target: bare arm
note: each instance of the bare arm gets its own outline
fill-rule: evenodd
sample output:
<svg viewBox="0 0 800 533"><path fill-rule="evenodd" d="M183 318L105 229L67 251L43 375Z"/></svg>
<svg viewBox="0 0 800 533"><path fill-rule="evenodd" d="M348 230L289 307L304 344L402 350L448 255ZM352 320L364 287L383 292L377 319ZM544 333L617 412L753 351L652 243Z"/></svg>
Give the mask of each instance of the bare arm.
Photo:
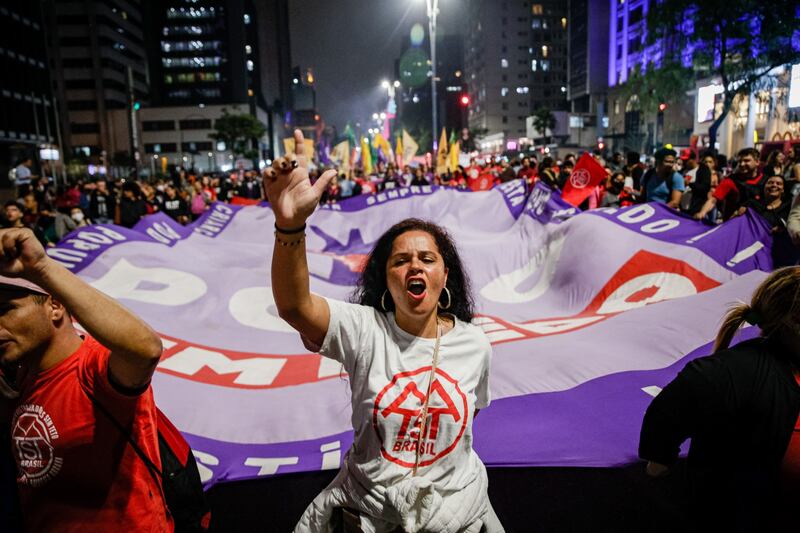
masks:
<svg viewBox="0 0 800 533"><path fill-rule="evenodd" d="M671 192L670 200L667 205L674 209L679 209L680 205L680 202L683 192L674 188Z"/></svg>
<svg viewBox="0 0 800 533"><path fill-rule="evenodd" d="M325 299L310 292L307 258L303 231L292 231L304 226L308 217L312 214L329 183L336 174L335 170L326 171L313 186L308 177L306 158L303 153L304 141L302 133L297 129L294 134L296 155L298 164L297 169L291 166L292 158L277 160L264 179L264 186L275 216L276 236L272 262L272 290L279 316L285 320L313 345L321 345L327 332L330 316L329 308Z"/></svg>
<svg viewBox="0 0 800 533"><path fill-rule="evenodd" d="M711 195L704 204L700 211L695 214L694 218L698 220L702 220L716 205L717 201L715 197Z"/></svg>
<svg viewBox="0 0 800 533"><path fill-rule="evenodd" d="M37 284L63 305L67 310L86 330L93 337L110 350L109 371L114 380L124 387L134 389L147 385L154 371L162 352L161 339L148 325L119 303L96 289L47 256L32 232L26 229L8 229L0 232L0 270L4 275L23 278Z"/></svg>

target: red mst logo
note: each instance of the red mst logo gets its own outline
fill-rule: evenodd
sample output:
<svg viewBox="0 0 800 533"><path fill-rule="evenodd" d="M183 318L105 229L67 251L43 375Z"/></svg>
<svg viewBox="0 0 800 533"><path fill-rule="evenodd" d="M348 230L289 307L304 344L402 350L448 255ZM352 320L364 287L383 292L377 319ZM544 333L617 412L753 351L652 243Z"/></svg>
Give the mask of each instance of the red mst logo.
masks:
<svg viewBox="0 0 800 533"><path fill-rule="evenodd" d="M431 365L415 370L396 374L387 386L377 395L373 410L373 426L381 443L381 452L386 459L404 467L413 468L418 444L422 413L431 369ZM450 453L457 445L464 433L469 417L467 399L456 381L444 371L437 368L432 384L428 406L428 423L420 444L421 450L420 466L428 466Z"/></svg>

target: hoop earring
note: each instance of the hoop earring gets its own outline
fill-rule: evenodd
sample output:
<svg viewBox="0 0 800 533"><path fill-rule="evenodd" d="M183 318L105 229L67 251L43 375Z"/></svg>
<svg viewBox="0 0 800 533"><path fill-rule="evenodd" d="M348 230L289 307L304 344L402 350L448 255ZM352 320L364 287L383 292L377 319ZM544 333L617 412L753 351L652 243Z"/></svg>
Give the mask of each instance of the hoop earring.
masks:
<svg viewBox="0 0 800 533"><path fill-rule="evenodd" d="M447 304L443 306L441 302L437 303L438 307L443 310L446 310L450 308L452 301L450 292L448 288L444 286L443 291L446 293L447 297Z"/></svg>
<svg viewBox="0 0 800 533"><path fill-rule="evenodd" d="M384 312L388 312L389 311L386 307L385 302L385 297L388 291L389 290L384 290L384 291L382 294L380 302L381 303L381 307Z"/></svg>

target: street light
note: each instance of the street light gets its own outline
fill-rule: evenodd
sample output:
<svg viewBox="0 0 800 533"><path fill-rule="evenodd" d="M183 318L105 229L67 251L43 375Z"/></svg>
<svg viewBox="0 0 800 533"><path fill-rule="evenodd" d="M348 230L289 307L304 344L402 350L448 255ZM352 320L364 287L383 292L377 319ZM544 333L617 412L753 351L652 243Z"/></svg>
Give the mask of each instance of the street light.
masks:
<svg viewBox="0 0 800 533"><path fill-rule="evenodd" d="M184 152L183 148L184 140L184 131L181 125L181 121L186 121L192 119L197 119L204 120L207 118L199 114L193 113L183 117L177 120L178 125L179 141L179 145L178 149L179 153L179 156L182 161L188 161L188 158L184 157ZM194 154L190 154L192 155L192 161L194 164Z"/></svg>
<svg viewBox="0 0 800 533"><path fill-rule="evenodd" d="M429 32L431 52L431 91L432 113L432 127L433 149L435 153L437 149L437 127L438 123L437 116L437 99L436 82L437 78L436 67L436 32L437 16L439 12L438 7L438 0L426 0L427 14L429 21Z"/></svg>

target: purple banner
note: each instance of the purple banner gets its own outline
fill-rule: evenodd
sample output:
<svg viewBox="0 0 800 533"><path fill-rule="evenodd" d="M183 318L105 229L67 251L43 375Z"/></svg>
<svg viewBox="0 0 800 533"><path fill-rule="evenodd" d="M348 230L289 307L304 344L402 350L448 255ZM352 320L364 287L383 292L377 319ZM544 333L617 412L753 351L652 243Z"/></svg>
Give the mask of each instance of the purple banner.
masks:
<svg viewBox="0 0 800 533"><path fill-rule="evenodd" d="M453 234L471 276L479 311L477 320L493 345L491 388L493 402L476 420L475 447L488 465L612 466L634 461L641 418L650 399L690 358L706 353L729 303L747 298L771 268L769 230L761 220L748 214L714 229L656 204L581 213L541 183L528 192L519 180L482 193L432 187L407 188L354 198L319 210L308 220L307 245L312 291L329 297L348 299L364 258L385 229L411 215L441 223ZM276 315L270 282L274 216L267 205L240 207L216 203L199 221L183 228L161 214L146 218L132 231L114 226L93 226L74 232L48 253L95 286L140 314L162 335L165 351L153 381L157 403L189 439L206 483L302 471L338 468L351 442L349 385L340 364L308 352L293 329Z"/></svg>

